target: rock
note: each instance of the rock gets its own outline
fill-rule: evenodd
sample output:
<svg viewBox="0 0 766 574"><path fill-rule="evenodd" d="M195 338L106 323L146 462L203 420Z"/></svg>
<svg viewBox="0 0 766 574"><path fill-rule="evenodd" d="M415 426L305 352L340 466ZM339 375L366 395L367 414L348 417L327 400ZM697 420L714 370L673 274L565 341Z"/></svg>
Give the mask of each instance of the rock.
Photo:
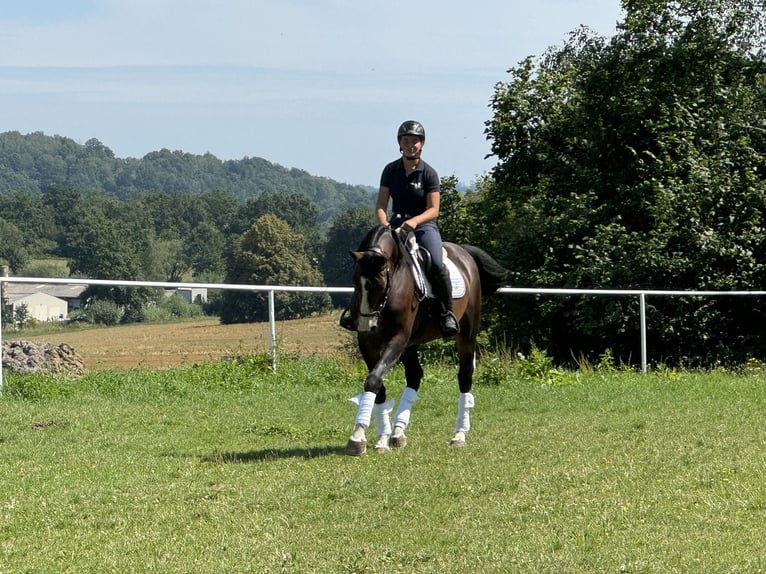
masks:
<svg viewBox="0 0 766 574"><path fill-rule="evenodd" d="M46 343L35 343L30 341L18 340L3 343L3 353L2 362L3 368L13 372L22 373L31 373L35 372L48 373L62 373L72 375L82 375L85 371L85 365L83 360L75 350L69 345L64 343L57 345Z"/></svg>

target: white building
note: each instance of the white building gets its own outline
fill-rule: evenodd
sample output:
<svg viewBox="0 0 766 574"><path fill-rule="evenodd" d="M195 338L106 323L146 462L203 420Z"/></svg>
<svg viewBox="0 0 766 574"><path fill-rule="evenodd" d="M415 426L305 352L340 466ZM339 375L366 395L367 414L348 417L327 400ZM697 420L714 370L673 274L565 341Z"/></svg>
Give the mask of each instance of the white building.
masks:
<svg viewBox="0 0 766 574"><path fill-rule="evenodd" d="M67 319L68 306L67 301L44 293L33 293L12 302L14 314L19 307L26 305L28 316L41 322L56 321L63 321Z"/></svg>

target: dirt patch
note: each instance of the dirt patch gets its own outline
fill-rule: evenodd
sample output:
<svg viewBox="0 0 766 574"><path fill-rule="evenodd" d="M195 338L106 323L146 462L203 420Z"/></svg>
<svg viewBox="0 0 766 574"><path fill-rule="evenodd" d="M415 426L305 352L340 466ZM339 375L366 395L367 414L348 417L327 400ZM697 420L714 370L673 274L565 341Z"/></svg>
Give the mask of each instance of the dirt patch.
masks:
<svg viewBox="0 0 766 574"><path fill-rule="evenodd" d="M256 323L221 325L216 318L199 321L168 324L137 324L107 328L96 328L34 336L22 335L18 337L5 335L5 339L21 338L58 345L64 343L73 347L82 358L87 370L119 369L140 367L155 368L166 368L218 361L227 356L250 355L270 352L269 323ZM337 326L338 314L330 314L291 321L280 321L276 323L277 354L296 354L302 356L348 356L355 347L353 335Z"/></svg>

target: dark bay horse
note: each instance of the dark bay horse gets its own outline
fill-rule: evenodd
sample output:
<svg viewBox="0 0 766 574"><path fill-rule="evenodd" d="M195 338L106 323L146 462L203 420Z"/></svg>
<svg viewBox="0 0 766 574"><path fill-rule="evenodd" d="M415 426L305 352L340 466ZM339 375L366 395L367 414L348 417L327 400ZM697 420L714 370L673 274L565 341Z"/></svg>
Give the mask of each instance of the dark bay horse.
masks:
<svg viewBox="0 0 766 574"><path fill-rule="evenodd" d="M351 252L355 262L352 305L358 311L359 321L357 336L359 348L368 370L363 393L353 399L358 406L354 430L346 446L346 454L360 456L366 452L366 431L374 415L378 439L374 448L381 452L389 450L389 446L402 447L406 445L405 429L409 423L413 403L417 400L423 372L418 356L418 349L421 344L441 338L439 322L441 309L439 302L428 298L418 287L418 276L413 264L413 256L406 247L404 232L380 225L369 231L356 251ZM509 272L482 250L476 247L445 242L444 246L453 278L453 309L461 328L455 338L459 365L458 374L459 398L455 433L451 441L452 446L465 446L466 435L470 427L470 411L475 404L471 391L475 361L476 339L479 330L482 296L491 294L507 282ZM384 376L399 360L404 366L406 385L396 413L392 432L390 414L393 410L393 401L387 401Z"/></svg>

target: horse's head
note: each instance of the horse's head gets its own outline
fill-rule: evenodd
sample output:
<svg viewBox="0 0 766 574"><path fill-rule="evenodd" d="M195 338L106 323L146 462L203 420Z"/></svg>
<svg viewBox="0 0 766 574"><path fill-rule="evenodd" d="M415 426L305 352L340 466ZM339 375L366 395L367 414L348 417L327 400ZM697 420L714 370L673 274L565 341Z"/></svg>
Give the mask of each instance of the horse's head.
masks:
<svg viewBox="0 0 766 574"><path fill-rule="evenodd" d="M388 226L378 225L370 230L360 244L357 250L350 252L357 265L357 270L361 272L362 276L371 278L379 274L387 263L394 267L398 264L400 251L400 242L393 231Z"/></svg>
<svg viewBox="0 0 766 574"><path fill-rule="evenodd" d="M400 246L399 241L388 227L380 225L370 231L360 244L358 249L350 252L355 262L355 269L353 279L354 287L359 296L360 314L360 319L367 319L369 323L369 328L374 328L377 323L377 319L387 300L391 287L391 277L400 260ZM360 330L366 330L363 325L360 320Z"/></svg>

